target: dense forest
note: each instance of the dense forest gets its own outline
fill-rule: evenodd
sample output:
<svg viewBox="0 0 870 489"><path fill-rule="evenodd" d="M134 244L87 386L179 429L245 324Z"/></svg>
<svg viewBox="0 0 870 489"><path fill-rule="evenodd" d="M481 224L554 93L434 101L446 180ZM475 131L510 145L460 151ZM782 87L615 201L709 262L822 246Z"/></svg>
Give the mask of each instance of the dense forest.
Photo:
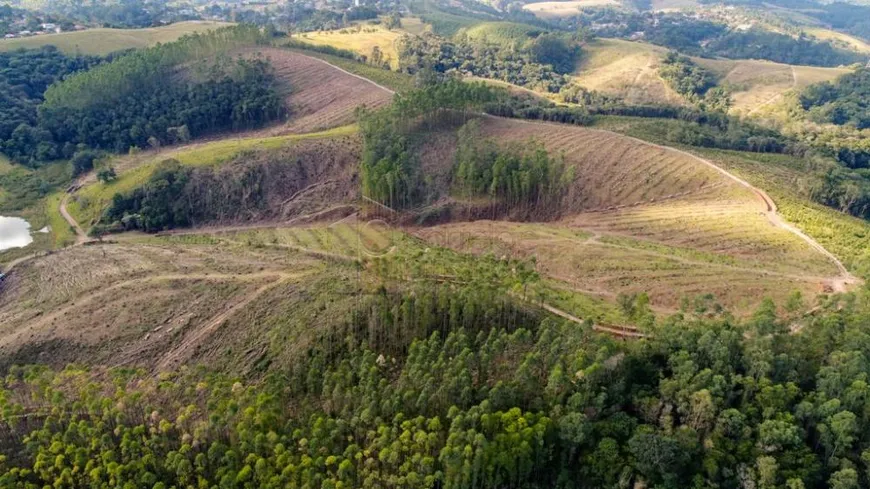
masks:
<svg viewBox="0 0 870 489"><path fill-rule="evenodd" d="M42 103L44 93L50 85L73 73L91 68L102 62L101 58L86 56L66 56L51 45L36 50L22 50L0 53L0 151L20 162L31 165L36 161L52 159L53 147L49 144L32 146L26 139L31 136L31 128L37 124L37 107ZM37 138L49 138L45 135ZM20 150L26 146L25 152Z"/></svg>
<svg viewBox="0 0 870 489"><path fill-rule="evenodd" d="M862 68L852 73L846 74L835 81L812 85L804 90L800 95L800 102L803 108L808 111L811 119L818 122L852 126L858 129L865 129L870 128L870 69Z"/></svg>
<svg viewBox="0 0 870 489"><path fill-rule="evenodd" d="M557 93L569 82L565 75L573 70L575 60L580 52L579 44L569 36L561 34L543 33L523 44L507 47L497 42L460 36L450 41L429 33L419 36L404 36L399 46L399 64L404 72L425 76L429 73L470 75L499 80L536 90Z"/></svg>
<svg viewBox="0 0 870 489"><path fill-rule="evenodd" d="M870 390L868 386L870 299L865 293L824 299L813 315L800 320L801 296L794 296L782 316L766 301L750 319L739 322L726 313L689 309L662 322L651 339L619 344L582 326L548 318L482 282L462 286L421 285L405 292L383 290L367 297L341 327L325 332L290 364L257 379L195 369L157 376L134 370L90 371L74 367L57 372L42 367L12 368L3 380L0 402L2 416L0 481L5 488L125 487L136 488L202 487L241 488L327 487L484 488L722 487L854 489L868 484ZM490 261L495 269L519 266ZM789 331L796 320L803 328Z"/></svg>
<svg viewBox="0 0 870 489"><path fill-rule="evenodd" d="M214 132L252 128L282 117L285 110L277 91L271 65L263 59L232 59L219 55L237 47L252 45L262 39L259 30L252 26L238 26L185 37L176 42L134 52L65 78L45 88L46 76L32 78L44 92L44 102L34 111L35 101L30 104L29 120L19 120L3 144L3 151L16 161L33 166L39 162L69 157L82 148L95 148L124 153L134 147L155 147L163 144L181 142ZM65 60L61 56L54 71L67 67L78 67L92 62L88 59ZM16 65L9 70L20 76L28 75ZM12 98L8 105L16 103L20 99Z"/></svg>
<svg viewBox="0 0 870 489"><path fill-rule="evenodd" d="M452 181L454 192L463 197L487 196L501 202L506 208L523 210L541 215L558 213L563 191L573 179L573 169L566 169L561 157L552 157L541 144L531 141L526 143L516 142L502 148L494 141L481 138L479 120L471 120L459 129L455 163Z"/></svg>

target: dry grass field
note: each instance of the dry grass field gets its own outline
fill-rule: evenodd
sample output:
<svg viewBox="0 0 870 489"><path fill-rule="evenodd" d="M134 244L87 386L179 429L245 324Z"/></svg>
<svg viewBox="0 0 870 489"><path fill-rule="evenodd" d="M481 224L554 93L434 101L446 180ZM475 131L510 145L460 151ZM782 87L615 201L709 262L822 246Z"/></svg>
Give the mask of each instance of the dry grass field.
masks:
<svg viewBox="0 0 870 489"><path fill-rule="evenodd" d="M643 43L612 39L598 39L584 47L583 53L574 74L577 83L588 89L624 98L629 103L684 103L683 98L669 87L658 74L660 63L667 49Z"/></svg>
<svg viewBox="0 0 870 489"><path fill-rule="evenodd" d="M736 115L752 115L777 102L789 91L802 89L812 84L833 80L851 70L843 68L829 68L787 65L768 61L711 59L695 58L695 62L720 76L719 84L727 87L731 90L732 112Z"/></svg>
<svg viewBox="0 0 870 489"><path fill-rule="evenodd" d="M808 27L803 29L806 33L823 40L832 41L835 45L854 50L863 53L870 53L870 44L860 39L850 35L828 29L817 27Z"/></svg>
<svg viewBox="0 0 870 489"><path fill-rule="evenodd" d="M617 6L621 4L616 0L568 0L566 1L549 1L529 3L523 5L523 9L542 19L547 20L575 16L582 8L595 7Z"/></svg>
<svg viewBox="0 0 870 489"><path fill-rule="evenodd" d="M326 45L341 49L349 50L365 56L371 59L373 50L376 46L381 51L384 61L390 64L394 69L398 67L398 54L395 44L404 33L397 30L389 30L380 25L369 25L365 23L343 29L328 31L307 32L295 35L299 40L316 45ZM408 25L409 29L419 30L422 25L409 20Z"/></svg>
<svg viewBox="0 0 870 489"><path fill-rule="evenodd" d="M32 49L47 45L53 45L65 53L74 54L104 55L117 51L134 48L142 48L161 43L171 42L185 35L214 29L233 24L207 21L187 21L154 28L134 29L122 29L98 28L81 31L45 35L15 39L0 39L0 51L7 51L23 48Z"/></svg>

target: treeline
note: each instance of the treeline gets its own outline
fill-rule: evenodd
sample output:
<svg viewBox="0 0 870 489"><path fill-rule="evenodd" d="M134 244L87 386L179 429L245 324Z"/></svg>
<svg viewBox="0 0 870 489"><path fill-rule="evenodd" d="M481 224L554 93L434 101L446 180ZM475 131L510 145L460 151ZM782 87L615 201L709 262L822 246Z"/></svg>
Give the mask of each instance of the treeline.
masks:
<svg viewBox="0 0 870 489"><path fill-rule="evenodd" d="M53 46L47 46L33 50L22 50L0 53L0 152L23 164L34 166L37 161L50 159L51 145L33 146L29 129L37 124L37 107L42 103L44 93L50 85L73 73L89 69L103 62L102 58L89 56L66 56Z"/></svg>
<svg viewBox="0 0 870 489"><path fill-rule="evenodd" d="M483 139L480 133L479 121L473 119L459 129L452 183L454 192L462 196L486 196L501 201L506 208L521 210L538 215L558 212L564 190L573 179L573 169L566 169L562 157L551 157L541 144L531 141L525 143L515 142L501 148L495 141Z"/></svg>
<svg viewBox="0 0 870 489"><path fill-rule="evenodd" d="M274 75L270 65L262 59L232 60L222 57L222 53L237 47L253 45L262 38L258 28L251 26L237 26L184 37L176 42L134 52L86 71L82 71L49 86L44 95L45 100L38 108L36 120L17 125L4 146L6 152L17 161L31 163L69 157L76 151L88 147L124 153L132 148L155 147L168 143L182 142L213 132L257 127L282 116L285 111L276 89Z"/></svg>
<svg viewBox="0 0 870 489"><path fill-rule="evenodd" d="M449 41L432 34L403 37L399 45L399 63L402 70L410 74L427 73L469 75L499 80L536 90L557 93L570 81L565 75L573 70L573 64L580 51L579 44L569 36L561 34L543 33L525 43L511 48L482 39L477 40L464 36L458 36L455 40Z"/></svg>
<svg viewBox="0 0 870 489"><path fill-rule="evenodd" d="M808 110L810 118L817 122L841 125L849 125L858 129L866 129L870 127L870 69L866 68L862 68L842 76L833 82L825 82L809 86L800 93L800 103L804 110Z"/></svg>
<svg viewBox="0 0 870 489"><path fill-rule="evenodd" d="M423 179L420 173L418 157L414 149L414 132L423 129L429 131L444 125L462 124L482 110L485 105L495 100L499 93L481 83L463 83L452 79L425 88L397 95L389 107L376 111L363 110L358 113L360 129L364 142L364 150L360 168L362 192L365 197L394 209L411 207L419 202Z"/></svg>
<svg viewBox="0 0 870 489"><path fill-rule="evenodd" d="M293 365L258 380L198 370L159 376L128 369L93 372L73 367L55 372L43 367L12 368L3 379L0 394L1 485L8 488L65 487L218 487L226 489L261 489L290 487L545 488L659 487L856 488L868 485L870 444L864 435L870 427L868 304L866 295L823 298L814 314L801 319L802 299L795 295L781 317L769 300L749 319L740 322L726 313L710 315L686 311L662 322L648 340L618 343L581 325L539 318L486 287L426 285L400 294L383 291L366 301L341 329L324 332ZM797 321L804 327L796 333L788 329Z"/></svg>

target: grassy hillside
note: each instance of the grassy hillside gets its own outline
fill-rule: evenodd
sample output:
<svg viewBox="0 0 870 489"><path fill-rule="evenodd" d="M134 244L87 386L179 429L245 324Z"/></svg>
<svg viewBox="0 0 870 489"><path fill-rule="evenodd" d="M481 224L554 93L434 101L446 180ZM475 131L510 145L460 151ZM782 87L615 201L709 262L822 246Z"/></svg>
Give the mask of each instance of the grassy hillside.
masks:
<svg viewBox="0 0 870 489"><path fill-rule="evenodd" d="M809 200L804 192L808 185L807 178L811 171L806 161L785 155L772 155L686 147L684 149L711 160L768 192L774 200L782 216L819 242L838 257L853 273L862 277L870 277L870 223L820 205ZM647 119L619 117L600 118L599 125L614 130L654 142L661 142L662 121Z"/></svg>
<svg viewBox="0 0 870 489"><path fill-rule="evenodd" d="M836 45L863 53L870 53L870 44L863 40L845 33L823 28L815 27L810 27L802 29L807 33L819 39L831 41Z"/></svg>
<svg viewBox="0 0 870 489"><path fill-rule="evenodd" d="M598 39L584 46L580 60L574 73L574 77L578 84L588 89L624 98L628 103L683 103L683 98L671 89L657 73L662 59L667 52L666 49L648 44L614 39Z"/></svg>
<svg viewBox="0 0 870 489"><path fill-rule="evenodd" d="M618 6L621 4L616 0L570 0L566 1L549 1L528 3L523 5L523 9L533 14L537 17L545 20L558 19L565 17L571 17L577 15L581 9L589 7L597 7Z"/></svg>
<svg viewBox="0 0 870 489"><path fill-rule="evenodd" d="M336 137L351 134L356 130L352 125L324 132L296 135L227 139L206 143L195 144L165 151L149 152L133 156L123 156L107 161L105 165L114 167L118 173L118 178L110 183L93 182L78 191L68 207L69 211L77 221L87 228L97 222L115 194L128 192L144 184L163 160L175 159L185 166L195 167L219 165L247 150L257 149L264 150L280 148L304 140Z"/></svg>
<svg viewBox="0 0 870 489"><path fill-rule="evenodd" d="M511 22L484 22L460 31L460 35L466 35L470 40L501 45L505 47L509 47L517 45L521 46L541 33L542 29L537 27L528 25Z"/></svg>
<svg viewBox="0 0 870 489"><path fill-rule="evenodd" d="M844 68L829 68L788 65L766 61L752 60L734 60L693 58L696 63L718 75L720 85L728 88L731 95L732 105L732 112L738 115L754 115L764 110L764 108L776 103L788 92L801 89L812 84L833 80L851 70Z"/></svg>
<svg viewBox="0 0 870 489"><path fill-rule="evenodd" d="M352 51L365 56L371 61L373 49L377 47L382 54L383 62L389 63L394 69L398 68L398 54L395 42L402 36L402 32L395 30L389 30L379 25L372 25L360 24L361 31L355 26L351 26L345 29L301 33L294 35L296 39L316 45L326 45L341 49Z"/></svg>
<svg viewBox="0 0 870 489"><path fill-rule="evenodd" d="M120 29L98 28L66 33L44 35L25 38L6 40L0 40L0 51L6 51L24 48L32 49L46 45L54 45L64 52L70 54L104 55L113 52L127 49L148 47L160 43L166 43L176 40L184 35L213 29L231 24L218 22L202 21L190 21L177 23L161 27L138 29Z"/></svg>

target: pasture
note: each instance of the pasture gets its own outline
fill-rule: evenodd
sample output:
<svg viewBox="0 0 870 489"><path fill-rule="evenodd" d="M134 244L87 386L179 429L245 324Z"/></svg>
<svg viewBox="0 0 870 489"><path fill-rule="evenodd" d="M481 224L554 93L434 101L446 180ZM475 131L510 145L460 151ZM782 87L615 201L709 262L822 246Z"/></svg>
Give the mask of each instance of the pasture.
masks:
<svg viewBox="0 0 870 489"><path fill-rule="evenodd" d="M0 51L9 51L22 48L29 49L37 48L47 45L55 45L60 51L69 54L104 55L118 51L148 47L156 44L174 41L185 35L214 29L233 24L207 21L187 21L159 27L139 29L125 29L97 28L80 31L51 34L15 39L0 39Z"/></svg>

